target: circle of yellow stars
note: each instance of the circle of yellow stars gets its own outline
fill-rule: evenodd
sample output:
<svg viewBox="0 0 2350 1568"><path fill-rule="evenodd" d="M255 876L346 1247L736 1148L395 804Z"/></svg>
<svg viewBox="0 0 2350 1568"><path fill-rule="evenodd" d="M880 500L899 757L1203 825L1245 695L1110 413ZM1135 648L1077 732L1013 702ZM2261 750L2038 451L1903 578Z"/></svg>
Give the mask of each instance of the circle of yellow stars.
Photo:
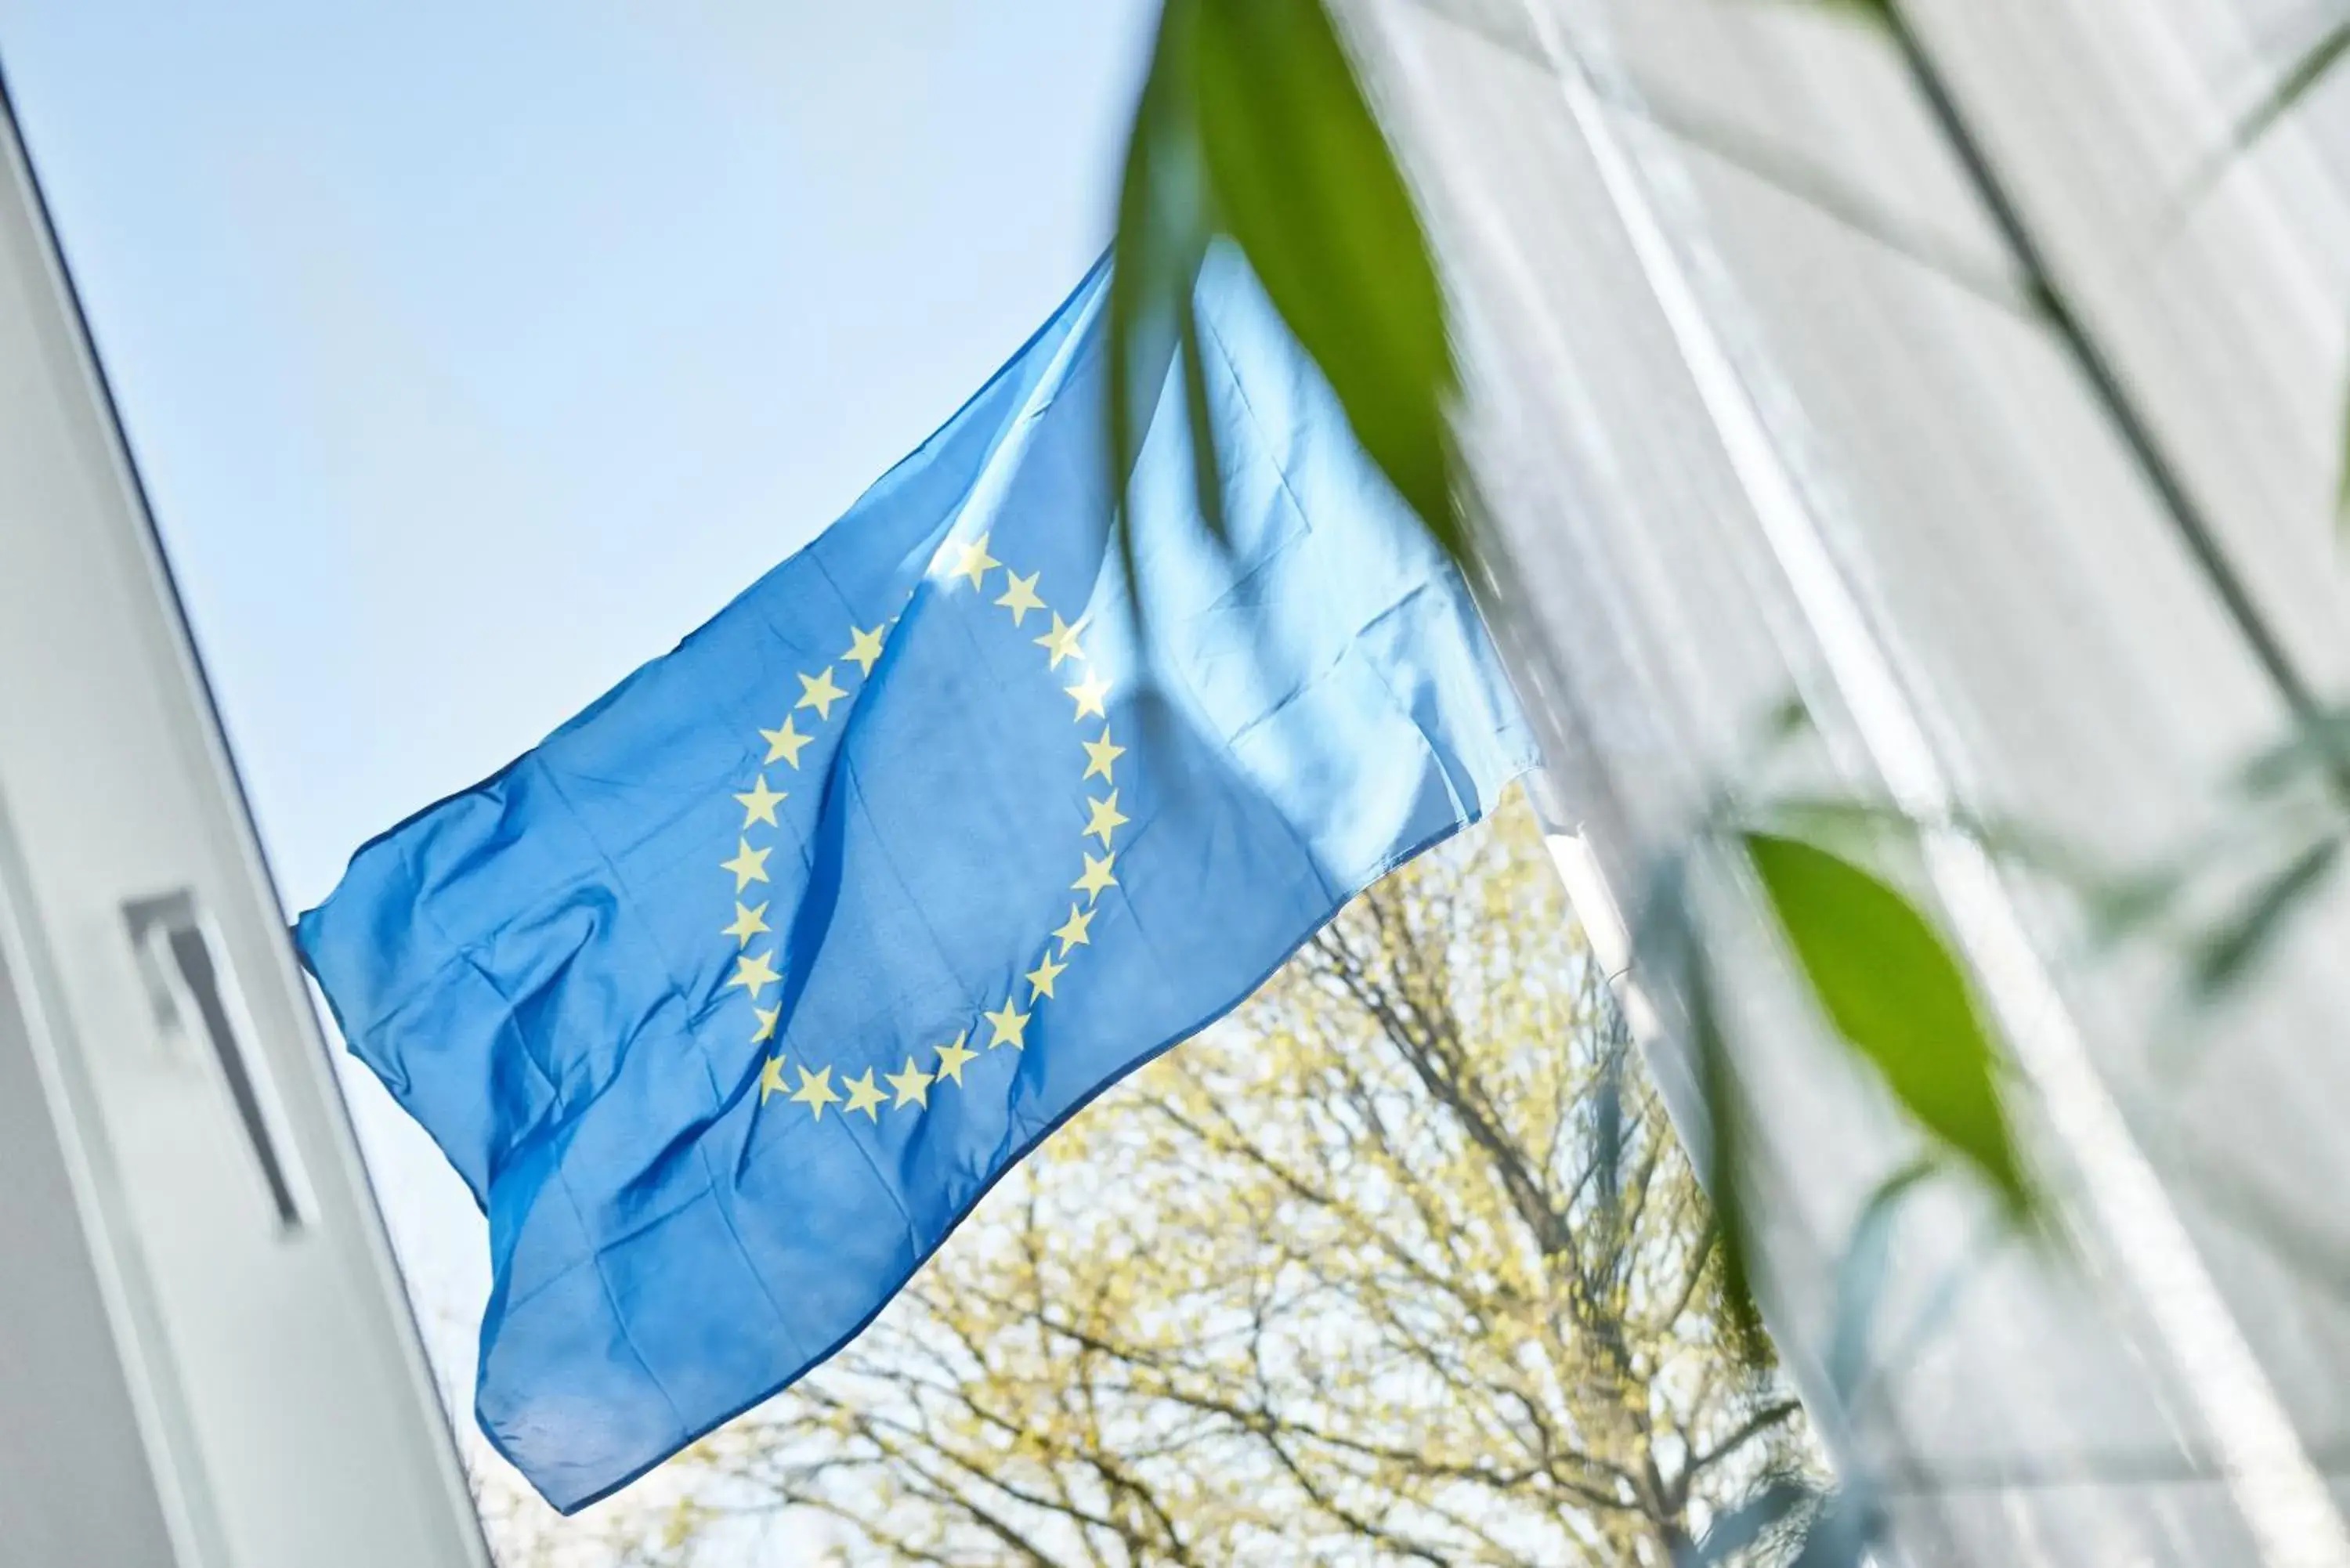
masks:
<svg viewBox="0 0 2350 1568"><path fill-rule="evenodd" d="M1117 886L1115 835L1130 819L1119 811L1115 765L1128 749L1114 741L1107 708L1111 683L1094 667L1080 641L1087 621L1067 622L1037 594L1038 572L1022 576L989 554L990 535L942 547L931 575L966 583L983 597L999 573L1004 591L988 602L1007 612L1014 629L1025 634L1031 612L1045 618L1031 643L1043 649L1056 680L1083 676L1063 689L1074 704L1073 722L1099 733L1079 739L1087 763L1080 780L1089 814L1080 836L1084 871L1072 884L1067 918L1045 939L1036 964L1005 999L948 1043L929 1046L926 1060L909 1054L899 1071L876 1078L873 1067L835 1083L833 1066L792 1063L771 1048L758 1076L760 1105L779 1095L802 1106L819 1122L829 1106L878 1122L884 1111L926 1111L933 1087L945 1083L962 1088L966 1066L989 1050L1024 1048L1026 1030L1079 951L1091 946L1090 928L1102 893ZM776 728L758 731L765 747L760 772L748 787L731 796L742 812L736 853L720 867L733 877L734 919L719 932L735 941L734 971L721 991L743 990L755 1021L751 1043L769 1045L778 1026L781 1007L762 1005L768 989L780 983L767 901L749 902L770 878L765 865L775 847L754 843L755 830L781 826L776 812L790 792L770 786L771 772L786 782L800 768L800 754L830 719L837 705L855 701L834 677L854 666L859 691L878 661L894 620L867 630L851 624L849 648L816 674L798 673L801 692ZM972 1045L972 1034L984 1030L984 1044Z"/></svg>

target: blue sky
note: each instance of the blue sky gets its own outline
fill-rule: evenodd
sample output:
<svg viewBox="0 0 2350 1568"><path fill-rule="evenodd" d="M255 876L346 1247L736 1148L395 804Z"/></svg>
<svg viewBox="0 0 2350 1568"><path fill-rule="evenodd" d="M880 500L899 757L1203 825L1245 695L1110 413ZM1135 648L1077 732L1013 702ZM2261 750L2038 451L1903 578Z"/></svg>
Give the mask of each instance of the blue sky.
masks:
<svg viewBox="0 0 2350 1568"><path fill-rule="evenodd" d="M1107 239L1115 166L1151 17L1148 0L907 0L889 5L577 0L324 5L275 0L0 0L0 52L289 909L317 901L362 838L505 762L807 539L983 381L1077 280ZM346 1073L384 1201L420 1294L452 1317L432 1337L469 1383L471 1323L487 1282L479 1223L456 1180L370 1082Z"/></svg>

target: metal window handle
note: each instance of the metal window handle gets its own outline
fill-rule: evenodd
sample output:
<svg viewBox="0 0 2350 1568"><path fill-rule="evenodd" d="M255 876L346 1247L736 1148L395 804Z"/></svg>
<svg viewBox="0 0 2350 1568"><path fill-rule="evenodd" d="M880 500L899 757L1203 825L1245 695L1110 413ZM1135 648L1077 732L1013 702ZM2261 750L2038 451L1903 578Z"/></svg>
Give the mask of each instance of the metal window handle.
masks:
<svg viewBox="0 0 2350 1568"><path fill-rule="evenodd" d="M130 940L161 1026L208 1044L268 1191L280 1228L290 1231L305 1222L304 1183L288 1142L281 1134L282 1123L260 1054L250 1045L250 1024L212 925L191 889L182 889L152 898L126 901L122 909Z"/></svg>

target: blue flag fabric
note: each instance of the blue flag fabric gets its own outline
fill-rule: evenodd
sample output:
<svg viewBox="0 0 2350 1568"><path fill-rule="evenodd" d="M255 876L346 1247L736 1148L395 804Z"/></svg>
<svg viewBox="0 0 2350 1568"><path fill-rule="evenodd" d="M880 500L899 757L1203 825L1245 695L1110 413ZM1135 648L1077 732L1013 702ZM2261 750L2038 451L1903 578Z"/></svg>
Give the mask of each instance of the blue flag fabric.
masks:
<svg viewBox="0 0 2350 1568"><path fill-rule="evenodd" d="M1227 544L1200 521L1180 383L1172 383L1137 465L1131 509L1141 614L1114 545L1103 457L1106 266L959 413L814 543L515 763L370 841L296 938L348 1041L460 1170L490 1220L494 1284L482 1325L476 1410L486 1435L557 1509L583 1507L794 1380L859 1331L1011 1164L1105 1086L1236 1005L1359 888L1486 811L1534 753L1465 589L1356 444L1331 394L1237 260L1222 256L1201 284L1204 363L1227 485Z"/></svg>

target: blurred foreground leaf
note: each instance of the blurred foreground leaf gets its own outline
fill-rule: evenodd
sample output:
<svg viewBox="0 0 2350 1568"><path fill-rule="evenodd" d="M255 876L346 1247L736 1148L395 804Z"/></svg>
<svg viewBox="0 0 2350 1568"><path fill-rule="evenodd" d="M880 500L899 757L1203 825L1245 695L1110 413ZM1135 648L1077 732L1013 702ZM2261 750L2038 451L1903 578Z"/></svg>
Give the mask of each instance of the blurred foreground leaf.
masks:
<svg viewBox="0 0 2350 1568"><path fill-rule="evenodd" d="M1111 296L1112 469L1123 483L1162 379L1172 333L1180 330L1208 242L1221 235L1234 241L1292 331L1330 382L1361 445L1456 562L1465 558L1466 538L1451 490L1452 458L1445 414L1458 381L1430 246L1388 142L1378 128L1323 0L1167 0L1124 169ZM1211 434L1199 457L1201 513L1221 532ZM1185 389L1196 432L1206 386L1201 371L1188 370Z"/></svg>
<svg viewBox="0 0 2350 1568"><path fill-rule="evenodd" d="M1750 819L1780 835L1815 844L1840 842L1865 845L1883 840L1914 846L1934 834L1953 833L1972 842L1998 861L2046 876L2066 888L2094 898L2123 879L2091 859L2067 840L2022 822L1959 810L1933 818L1921 817L1891 802L1856 795L1784 794L1766 799L1752 809Z"/></svg>
<svg viewBox="0 0 2350 1568"><path fill-rule="evenodd" d="M2350 49L2350 14L2333 22L2323 35L2294 61L2268 94L2237 125L2233 138L2234 151L2241 151L2252 146L2282 119L2301 104L2309 93L2333 71Z"/></svg>
<svg viewBox="0 0 2350 1568"><path fill-rule="evenodd" d="M2314 43L2299 56L2272 88L2236 125L2230 145L2206 177L2192 187L2197 192L2262 140L2280 120L2301 106L2310 93L2335 70L2350 49L2350 13L2333 21ZM2338 467L2334 500L2336 529L2350 529L2350 397L2344 398L2344 441Z"/></svg>
<svg viewBox="0 0 2350 1568"><path fill-rule="evenodd" d="M1733 1563L1766 1561L1800 1568L1864 1568L1884 1525L1870 1475L1856 1463L1833 1492L1822 1490L1806 1478L1765 1474L1741 1505L1718 1514L1701 1539L1677 1552L1673 1568L1725 1568ZM1878 1184L1857 1215L1837 1268L1834 1321L1826 1363L1829 1406L1849 1418L1873 1356L1871 1346L1891 1261L1893 1233L1900 1205L1933 1171L1922 1159L1901 1168Z"/></svg>
<svg viewBox="0 0 2350 1568"><path fill-rule="evenodd" d="M1928 921L1903 895L1866 870L1820 847L1794 839L1752 832L1742 835L1745 848L1814 995L1837 1031L1876 1067L1894 1096L1929 1133L1974 1165L2015 1209L2027 1207L2026 1189L1994 1083L1994 1054L1960 967Z"/></svg>
<svg viewBox="0 0 2350 1568"><path fill-rule="evenodd" d="M1848 847L1866 852L1887 846L1916 850L1932 835L1954 834L1970 841L2001 864L2046 877L2081 901L2093 947L2107 947L2138 933L2172 911L2196 864L2186 861L2115 868L2062 836L2023 823L1959 810L1936 818L1922 818L1890 802L1856 796L1782 795L1747 808L1742 816L1767 831L1831 848Z"/></svg>
<svg viewBox="0 0 2350 1568"><path fill-rule="evenodd" d="M1810 1528L1801 1552L1789 1568L1867 1568L1873 1561L1872 1549L1883 1530L1882 1515L1866 1491L1849 1485L1827 1501Z"/></svg>
<svg viewBox="0 0 2350 1568"><path fill-rule="evenodd" d="M2350 394L2345 394L2343 400L2343 412L2344 445L2338 471L2335 493L2335 520L2337 530L2350 530Z"/></svg>
<svg viewBox="0 0 2350 1568"><path fill-rule="evenodd" d="M1751 1268L1752 1236L1747 1197L1745 1143L1742 1105L1731 1079L1728 1053L1705 963L1691 951L1683 986L1699 1087L1707 1125L1702 1158L1703 1183L1715 1211L1720 1263L1717 1284L1727 1347L1750 1367L1768 1365L1772 1357L1768 1339L1753 1293Z"/></svg>
<svg viewBox="0 0 2350 1568"><path fill-rule="evenodd" d="M1701 1539L1679 1553L1672 1568L1714 1568L1743 1560L1742 1555L1764 1542L1769 1538L1820 1509L1825 1496L1819 1490L1799 1480L1774 1477L1767 1479L1753 1495L1735 1508L1717 1515Z"/></svg>
<svg viewBox="0 0 2350 1568"><path fill-rule="evenodd" d="M1832 14L1844 14L1865 25L1889 31L1897 25L1892 0L1817 0L1820 9Z"/></svg>
<svg viewBox="0 0 2350 1568"><path fill-rule="evenodd" d="M1152 65L1138 102L1121 181L1108 300L1107 441L1112 481L1122 501L1149 418L1162 389L1183 323L1190 318L1191 292L1214 228L1195 126L1196 88L1191 71L1195 8L1177 2L1163 10ZM1118 529L1125 573L1130 581L1136 567L1130 530ZM1206 486L1201 496L1204 515L1221 517L1221 489Z"/></svg>
<svg viewBox="0 0 2350 1568"><path fill-rule="evenodd" d="M1898 1169L1874 1190L1855 1222L1837 1269L1834 1328L1829 1342L1826 1371L1835 1401L1847 1410L1851 1407L1871 1358L1871 1346L1890 1262L1894 1227L1901 1203L1932 1169L1922 1160Z"/></svg>
<svg viewBox="0 0 2350 1568"><path fill-rule="evenodd" d="M2269 950L2292 914L2324 887L2339 861L2344 846L2341 836L2330 834L2303 850L2277 872L2252 889L2241 904L2199 945L2189 972L2195 991L2206 1000L2232 987L2248 973L2253 962Z"/></svg>

